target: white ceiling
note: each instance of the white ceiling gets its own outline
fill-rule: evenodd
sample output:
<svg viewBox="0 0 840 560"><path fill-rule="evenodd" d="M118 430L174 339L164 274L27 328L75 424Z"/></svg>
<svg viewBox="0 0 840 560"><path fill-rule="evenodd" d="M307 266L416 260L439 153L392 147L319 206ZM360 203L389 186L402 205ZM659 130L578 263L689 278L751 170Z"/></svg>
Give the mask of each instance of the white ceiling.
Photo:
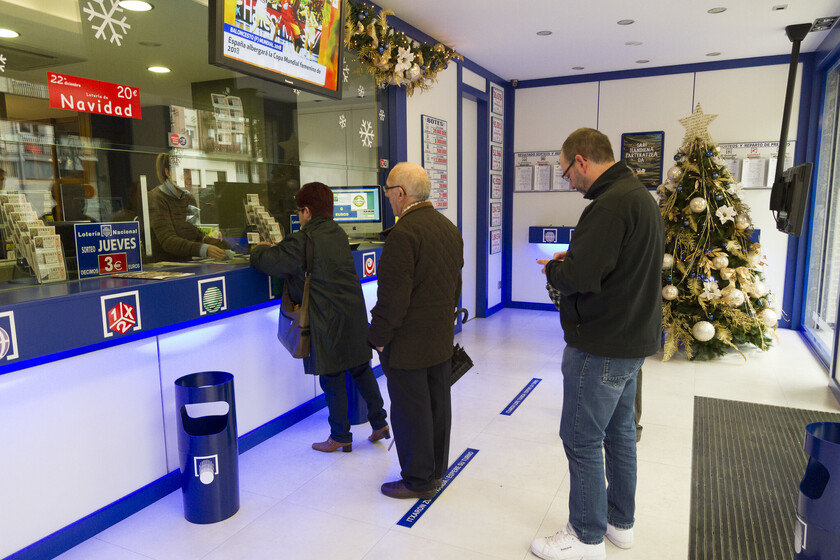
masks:
<svg viewBox="0 0 840 560"><path fill-rule="evenodd" d="M790 54L792 44L783 31L787 25L809 23L820 17L840 16L840 0L591 0L585 3L562 0L379 0L376 5L392 9L398 18L453 48L467 58L507 81L546 78L786 54ZM828 32L811 32L801 44L801 52L814 51ZM709 14L708 9L725 6L726 12ZM632 25L617 25L623 19L635 20ZM542 30L552 31L551 36L536 36ZM787 9L774 11L772 7L785 5ZM640 41L641 45L627 46L630 41ZM719 51L719 56L706 56ZM584 70L573 70L578 65Z"/></svg>

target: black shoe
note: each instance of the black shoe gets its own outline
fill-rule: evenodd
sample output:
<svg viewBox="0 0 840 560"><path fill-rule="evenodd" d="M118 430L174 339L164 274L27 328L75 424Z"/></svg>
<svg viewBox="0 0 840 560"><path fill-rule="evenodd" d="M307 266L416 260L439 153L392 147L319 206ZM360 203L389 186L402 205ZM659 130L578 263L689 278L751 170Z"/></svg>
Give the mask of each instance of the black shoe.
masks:
<svg viewBox="0 0 840 560"><path fill-rule="evenodd" d="M435 480L435 489L436 491L440 491L443 485L443 479L441 478L439 478Z"/></svg>
<svg viewBox="0 0 840 560"><path fill-rule="evenodd" d="M436 490L421 491L415 491L406 487L404 481L401 480L382 484L381 491L386 496L397 499L430 499L434 497L436 493Z"/></svg>

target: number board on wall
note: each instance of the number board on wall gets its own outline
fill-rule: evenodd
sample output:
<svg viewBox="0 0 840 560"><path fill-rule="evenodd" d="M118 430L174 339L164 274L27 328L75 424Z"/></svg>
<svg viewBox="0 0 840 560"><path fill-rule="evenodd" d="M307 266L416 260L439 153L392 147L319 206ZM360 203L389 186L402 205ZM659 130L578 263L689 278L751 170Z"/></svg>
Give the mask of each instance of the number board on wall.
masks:
<svg viewBox="0 0 840 560"><path fill-rule="evenodd" d="M426 115L422 115L422 130L423 166L429 176L431 183L431 193L429 199L437 210L444 210L448 208L448 144L447 121L439 119Z"/></svg>

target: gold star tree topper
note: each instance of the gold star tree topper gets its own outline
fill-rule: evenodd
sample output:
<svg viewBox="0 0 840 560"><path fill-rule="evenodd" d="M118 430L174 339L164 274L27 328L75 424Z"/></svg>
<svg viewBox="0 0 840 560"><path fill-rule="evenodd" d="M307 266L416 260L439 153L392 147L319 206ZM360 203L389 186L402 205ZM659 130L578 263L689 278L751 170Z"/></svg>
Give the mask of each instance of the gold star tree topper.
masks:
<svg viewBox="0 0 840 560"><path fill-rule="evenodd" d="M686 131L683 141L685 144L696 138L712 143L714 143L708 131L708 127L711 122L717 118L718 114L704 114L699 101L691 115L679 120L680 124L685 127Z"/></svg>

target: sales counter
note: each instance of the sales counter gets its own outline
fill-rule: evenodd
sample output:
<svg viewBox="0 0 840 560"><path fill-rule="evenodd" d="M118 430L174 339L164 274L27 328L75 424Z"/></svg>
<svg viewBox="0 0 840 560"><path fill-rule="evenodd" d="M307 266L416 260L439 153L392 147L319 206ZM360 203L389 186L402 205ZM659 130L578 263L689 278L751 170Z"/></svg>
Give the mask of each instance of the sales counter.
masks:
<svg viewBox="0 0 840 560"><path fill-rule="evenodd" d="M303 374L302 360L294 360L276 340L279 294L277 283L249 266L245 257L230 263L204 262L154 265L143 270L190 274L162 280L106 277L40 285L0 282L0 445L0 476L4 506L0 511L0 556L37 557L59 543L89 537L122 512L129 512L179 487L175 474L179 468L173 381L183 375L203 371L227 371L234 375L237 421L242 451L322 406L317 378ZM370 246L353 251L368 311L376 300L375 270L382 246ZM379 357L373 352L374 367Z"/></svg>

